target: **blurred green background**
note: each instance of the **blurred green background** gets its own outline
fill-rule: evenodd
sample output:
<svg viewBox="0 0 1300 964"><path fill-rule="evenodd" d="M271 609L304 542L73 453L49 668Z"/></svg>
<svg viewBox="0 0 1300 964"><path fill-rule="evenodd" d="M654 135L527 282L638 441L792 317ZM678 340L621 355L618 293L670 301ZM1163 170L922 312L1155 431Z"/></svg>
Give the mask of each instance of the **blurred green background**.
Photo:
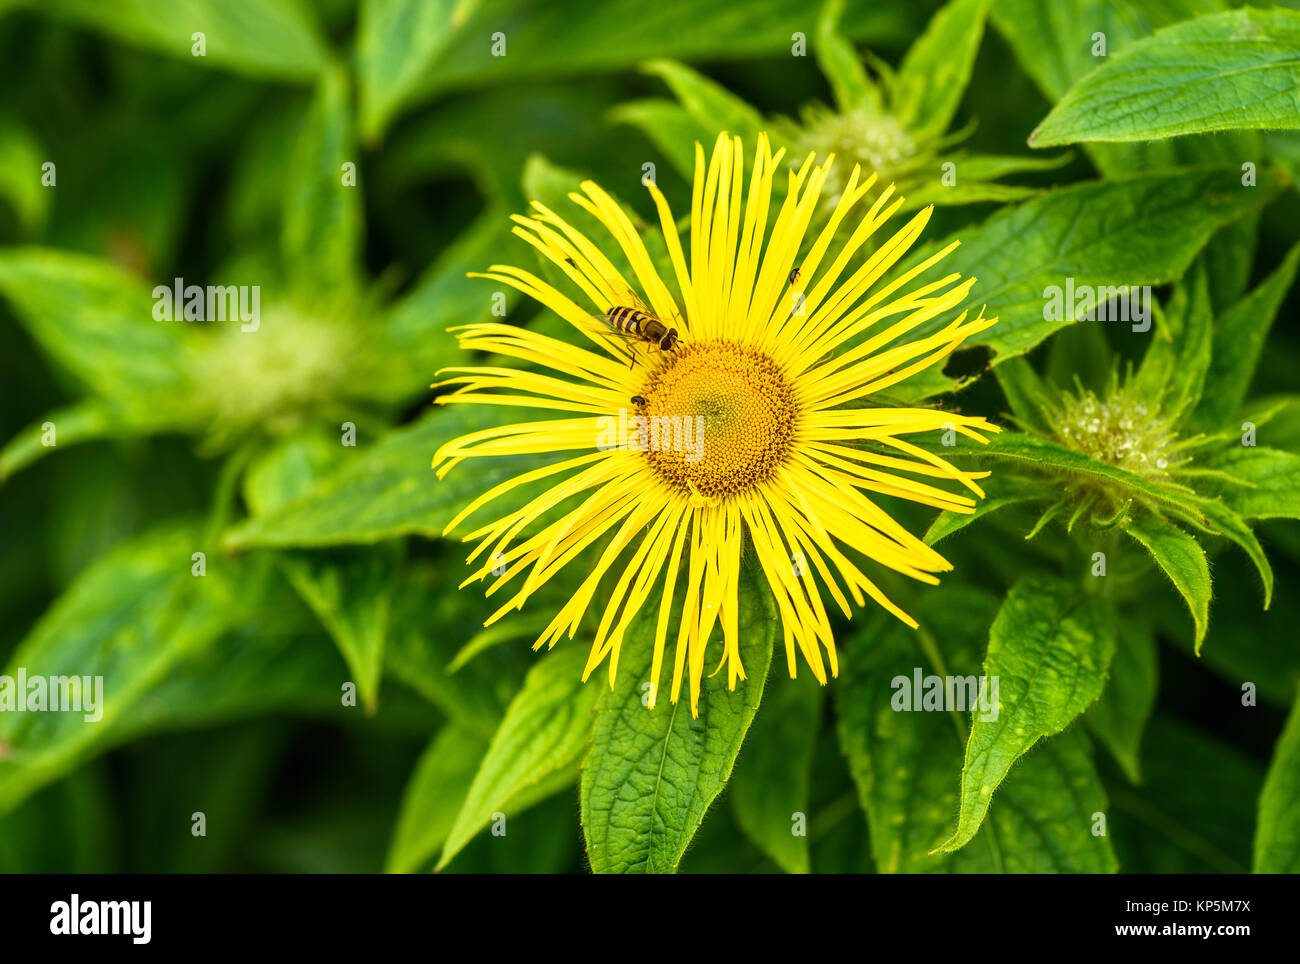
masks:
<svg viewBox="0 0 1300 964"><path fill-rule="evenodd" d="M490 610L475 591L460 592L461 548L408 530L378 546L270 553L239 545L241 572L203 630L186 596L158 581L133 596L112 579L114 552L149 532L184 559L264 502L274 506L337 458L339 423L355 422L362 447L427 412L435 370L457 358L447 325L490 318L490 285L465 280L464 271L524 256L505 219L567 170L583 173L648 214L640 181L647 160L672 201L688 198L689 184L642 120L674 98L657 58L689 63L770 118L833 96L813 56L791 57L792 35L815 33L817 10L803 0L407 3L381 0L0 0L0 245L89 255L119 274L81 276L41 255L0 262L0 438L12 440L61 409L87 421L86 441L32 462L13 454L0 493L0 649L5 665L51 604L106 558L110 567L83 605L113 625L87 637L87 653L174 642L162 663L132 670L140 686L126 717L58 746L35 776L0 776L0 871L380 871L389 857L405 789L431 738L449 719L484 742L530 664L527 622L452 678L444 668ZM1249 865L1250 812L1300 664L1294 650L1280 663L1245 637L1296 639L1297 534L1280 523L1268 533L1280 590L1272 611L1260 615L1254 579L1234 562L1216 572L1217 622L1200 665L1179 645L1166 645L1145 789L1105 772L1113 798L1205 836L1205 847L1171 857L1147 825L1115 844L1128 870L1240 870ZM147 288L172 282L261 284L264 328L331 358L311 368L292 350L254 363L228 357L225 334L180 332L140 317L143 334L113 338L111 317L35 334L30 317L70 318L100 297L109 304L124 276ZM971 152L1030 155L1024 140L1051 105L1000 31L988 28L954 124ZM451 866L452 871L579 872L585 865L575 794L563 791L521 814L506 839L479 836ZM871 870L866 828L830 726L820 732L812 788L820 819L811 840L814 870ZM852 0L840 18L843 35L896 65L940 4ZM682 869L744 871L776 869L720 805L705 825ZM1294 390L1300 350L1292 291L1254 386L1260 395ZM1295 238L1295 191L1263 212L1251 279L1266 276ZM384 582L370 621L342 627L335 572L348 588ZM1235 697L1242 672L1260 675L1266 703L1249 719L1207 709ZM1023 173L1023 191L1096 176L1077 150L1057 170ZM931 238L987 218L999 198L938 210ZM962 398L966 412L1002 411L996 385L985 379ZM340 681L361 678L376 709L339 706ZM971 553L963 577L1000 596L1006 586ZM341 163L356 163L356 191L326 191ZM1177 599L1151 599L1153 617L1181 627ZM187 357L175 370L154 365L149 352ZM512 298L512 321L527 323L535 309ZM233 407L214 399L213 385L244 396ZM984 358L977 351L949 369L978 371ZM207 836L191 836L194 811L206 813ZM148 606L170 621L135 627ZM44 162L56 164L56 185L40 184ZM388 630L386 647L375 653L375 620ZM205 32L205 57L192 55L195 30ZM506 56L491 56L496 31L505 34ZM1226 809L1244 810L1240 824L1219 819ZM411 455L428 460L437 435Z"/></svg>

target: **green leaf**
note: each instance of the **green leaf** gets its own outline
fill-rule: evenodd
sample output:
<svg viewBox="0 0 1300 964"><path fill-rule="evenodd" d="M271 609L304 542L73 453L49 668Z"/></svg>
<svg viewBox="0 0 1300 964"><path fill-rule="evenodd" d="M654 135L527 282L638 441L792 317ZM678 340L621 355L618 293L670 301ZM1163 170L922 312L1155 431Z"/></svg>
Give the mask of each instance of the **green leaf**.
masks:
<svg viewBox="0 0 1300 964"><path fill-rule="evenodd" d="M1158 679L1158 655L1154 636L1148 627L1127 619L1118 623L1116 648L1109 679L1102 696L1084 715L1083 720L1120 765L1131 782L1141 782L1139 751L1144 729L1155 704Z"/></svg>
<svg viewBox="0 0 1300 964"><path fill-rule="evenodd" d="M922 134L940 134L948 129L967 85L983 33L984 23L990 0L951 0L933 18L923 33L906 55L896 77L893 110L905 127Z"/></svg>
<svg viewBox="0 0 1300 964"><path fill-rule="evenodd" d="M146 285L113 264L82 255L35 247L0 250L0 290L35 341L53 359L88 388L105 399L138 408L171 410L173 423L184 423L189 417L182 406L188 385L185 373L188 354L181 330L172 323L153 320L154 302Z"/></svg>
<svg viewBox="0 0 1300 964"><path fill-rule="evenodd" d="M838 31L844 5L843 0L828 0L823 5L817 24L817 36L812 48L820 68L830 84L839 112L846 113L865 105L874 105L878 110L881 106L880 93L869 77L861 59L851 43Z"/></svg>
<svg viewBox="0 0 1300 964"><path fill-rule="evenodd" d="M323 76L305 117L288 164L284 202L282 247L289 276L305 291L318 296L322 288L355 286L357 276L362 233L358 156L352 141L352 115L347 76L343 69L332 69ZM352 164L350 179L343 165Z"/></svg>
<svg viewBox="0 0 1300 964"><path fill-rule="evenodd" d="M993 369L994 375L1006 398L1016 423L1023 429L1043 433L1049 432L1049 426L1044 417L1044 411L1053 403L1053 395L1025 357L1015 357L1007 360Z"/></svg>
<svg viewBox="0 0 1300 964"><path fill-rule="evenodd" d="M262 516L277 510L300 496L339 463L348 450L338 442L320 433L306 433L282 440L254 461L243 477L243 498L253 516Z"/></svg>
<svg viewBox="0 0 1300 964"><path fill-rule="evenodd" d="M1271 602L1274 578L1271 567L1263 550L1255 535L1240 516L1220 500L1204 499L1199 504L1205 526L1212 533L1223 536L1240 547L1253 562L1261 579L1265 606L1266 610Z"/></svg>
<svg viewBox="0 0 1300 964"><path fill-rule="evenodd" d="M993 595L955 586L940 600L922 606L918 633L879 619L874 627L849 635L835 694L841 743L871 825L871 844L881 873L1112 872L1116 862L1107 839L1088 833L1093 813L1106 810L1105 794L1090 761L1086 743L1070 731L1039 744L1016 764L990 808L985 826L970 845L951 855L932 852L951 830L951 814L956 807L966 728L964 712L898 711L892 704L900 679L911 682L918 668L926 675L968 677L976 687L985 630L999 608Z"/></svg>
<svg viewBox="0 0 1300 964"><path fill-rule="evenodd" d="M1157 4L1144 0L1056 0L1048 6L1037 0L998 0L993 9L994 22L1013 48L1019 61L1052 104L1061 99L1070 87L1088 75L1109 57L1124 51L1157 29L1199 14L1224 10L1223 0L1169 0ZM1243 131L1190 136L1176 139L1122 143L1086 142L1083 146L1098 169L1107 176L1129 176L1136 172L1199 163L1242 164L1241 159L1258 156L1260 148L1249 149L1255 133ZM1105 42L1104 56L1098 44L1099 40Z"/></svg>
<svg viewBox="0 0 1300 964"><path fill-rule="evenodd" d="M1025 755L1004 782L988 817L1003 852L1003 867L1007 874L1074 873L1115 873L1119 866L1108 837L1094 834L1097 813L1107 813L1108 799L1093 764L1087 742L1075 726L1056 736L1042 741ZM1045 835L1054 837L1049 845L1044 844Z"/></svg>
<svg viewBox="0 0 1300 964"><path fill-rule="evenodd" d="M517 801L536 802L539 787L545 795L574 781L578 764L590 741L593 708L601 692L597 685L584 683L582 675L588 654L581 646L569 645L546 655L529 672L521 690L509 706L472 783L444 845L437 869L444 868L499 811L509 816Z"/></svg>
<svg viewBox="0 0 1300 964"><path fill-rule="evenodd" d="M737 823L754 844L789 874L806 874L810 872L806 825L811 816L809 802L811 771L820 721L824 691L810 673L795 679L775 678L769 682L763 711L758 715L731 782L730 797ZM786 676L785 668L774 662L770 671L773 676ZM802 814L802 825L794 823Z"/></svg>
<svg viewBox="0 0 1300 964"><path fill-rule="evenodd" d="M1209 275L1209 285L1213 309L1216 318L1243 296L1249 283L1257 246L1260 217L1258 212L1246 216L1223 227L1212 237L1203 255Z"/></svg>
<svg viewBox="0 0 1300 964"><path fill-rule="evenodd" d="M486 741L472 732L451 725L444 728L430 743L418 761L404 792L400 812L385 864L385 873L412 873L418 871L436 857L452 828L461 805L487 748Z"/></svg>
<svg viewBox="0 0 1300 964"><path fill-rule="evenodd" d="M1215 322L1211 363L1203 396L1194 414L1194 421L1215 429L1232 417L1245 400L1268 333L1300 266L1300 245L1296 245L1288 253L1279 267L1254 289L1225 311Z"/></svg>
<svg viewBox="0 0 1300 964"><path fill-rule="evenodd" d="M669 161L676 172L688 181L693 178L695 160L694 143L709 144L717 134L710 126L703 123L677 102L658 98L649 98L622 103L609 111L611 122L629 125L641 131Z"/></svg>
<svg viewBox="0 0 1300 964"><path fill-rule="evenodd" d="M409 97L417 91L424 75L458 34L459 30L476 10L481 0L362 0L358 19L357 42L357 67L360 106L359 111L362 136L369 141L377 140L392 117Z"/></svg>
<svg viewBox="0 0 1300 964"><path fill-rule="evenodd" d="M121 408L94 397L45 414L10 440L0 452L0 483L45 456L63 448L103 438L124 438L161 432L174 426L175 413L164 411L152 411L142 408ZM53 435L47 430L53 426Z"/></svg>
<svg viewBox="0 0 1300 964"><path fill-rule="evenodd" d="M306 14L306 5L294 0L75 0L41 0L40 11L86 25L130 44L156 49L195 64L219 66L253 76L307 81L325 69L329 55L317 24ZM202 33L206 52L196 56L196 33Z"/></svg>
<svg viewBox="0 0 1300 964"><path fill-rule="evenodd" d="M575 17L568 4L535 5L518 12L501 3L483 4L461 31L473 41L451 45L428 73L420 90L426 98L450 89L513 82L561 73L574 74L617 70L658 56L683 60L741 60L762 55L790 55L793 32L810 30L807 0L753 0L741 7L728 0L701 0L687 5L667 4L648 5L637 0L606 0ZM885 7L871 0L850 0L844 22L852 40L898 40L917 29L914 11ZM499 30L506 35L505 56L492 56L492 35Z"/></svg>
<svg viewBox="0 0 1300 964"><path fill-rule="evenodd" d="M0 812L7 811L32 791L62 775L113 738L116 731L130 728L136 704L187 656L203 649L229 627L238 623L257 594L248 580L260 571L258 566L239 565L209 556L205 576L192 576L192 554L201 549L197 525L168 525L120 544L86 569L35 626L14 653L3 675L15 678L21 667L28 679L57 676L103 677L91 722L83 712L0 712Z"/></svg>
<svg viewBox="0 0 1300 964"><path fill-rule="evenodd" d="M1058 733L1101 695L1105 674L1115 648L1114 614L1102 598L1084 595L1074 584L1046 576L1024 577L1010 590L991 628L984 673L989 680L998 679L998 718L986 720L981 713L973 713L961 779L961 799L957 829L938 850L951 853L969 843L982 823L994 793L1015 761L1043 737Z"/></svg>
<svg viewBox="0 0 1300 964"><path fill-rule="evenodd" d="M1233 446L1205 461L1205 467L1227 473L1239 482L1234 482L1213 478L1205 479L1201 488L1208 495L1218 498L1235 513L1247 519L1278 518L1300 519L1300 455L1264 447L1248 446Z"/></svg>
<svg viewBox="0 0 1300 964"><path fill-rule="evenodd" d="M325 554L285 554L279 561L291 584L329 632L344 658L367 713L376 711L385 644L388 632L395 570L400 557L400 545L388 545L371 549L337 549Z"/></svg>
<svg viewBox="0 0 1300 964"><path fill-rule="evenodd" d="M706 676L699 699L699 717L693 719L687 698L677 703L661 701L652 710L642 703L652 658L655 612L643 610L625 637L616 685L599 699L592 749L583 765L581 788L582 823L592 870L598 873L673 873L711 803L724 787L761 699L778 623L769 594L747 578L739 593L738 627L741 655L747 678L728 691L725 675Z"/></svg>
<svg viewBox="0 0 1300 964"><path fill-rule="evenodd" d="M1157 503L1198 515L1204 512L1208 503L1189 490L1163 485L1045 439L1004 430L990 439L986 445L971 444L960 448L963 454L1030 464L1039 469L1054 470L1053 474L1078 473L1107 483L1109 487L1128 497L1143 496Z"/></svg>
<svg viewBox="0 0 1300 964"><path fill-rule="evenodd" d="M713 131L713 136L722 131L741 137L748 150L755 143L757 135L766 126L759 112L718 84L688 67L668 60L656 60L645 64L645 71L664 80L690 115ZM711 149L711 139L703 144L706 151Z"/></svg>
<svg viewBox="0 0 1300 964"><path fill-rule="evenodd" d="M975 339L997 351L994 364L1029 350L1053 332L1077 321L1062 295L1070 278L1076 291L1083 285L1099 288L1163 284L1180 276L1217 228L1268 202L1277 193L1278 182L1265 172L1256 188L1242 188L1237 170L1208 168L1143 175L1127 179L1090 182L1055 190L998 213L973 230L968 228L939 244L960 240L962 245L942 261L943 270L979 279L963 307L998 317L998 323ZM916 261L933 252L929 246L914 256Z"/></svg>
<svg viewBox="0 0 1300 964"><path fill-rule="evenodd" d="M448 666L465 641L477 631L496 605L482 599L481 593L458 589L461 553L442 552L434 562L409 562L399 573L392 606L389 635L384 650L384 678L402 682L440 710L459 727L479 735L486 743L497 729L505 709L522 684L525 671L524 659L533 659L524 647L500 648L484 658L461 668L452 676Z"/></svg>
<svg viewBox="0 0 1300 964"><path fill-rule="evenodd" d="M1211 581L1205 551L1194 537L1170 523L1148 516L1143 515L1130 519L1124 526L1126 532L1147 549L1158 566L1170 579L1187 604L1193 618L1195 629L1195 644L1198 651L1208 625L1208 611L1211 594Z"/></svg>
<svg viewBox="0 0 1300 964"><path fill-rule="evenodd" d="M1094 35L1100 33L1105 37L1107 54L1113 54L1151 30L1140 10L1140 0L1059 0L1048 6L1036 0L998 0L991 9L994 23L1007 39L1022 65L1051 102L1058 101L1075 82L1098 67L1105 59L1093 53Z"/></svg>
<svg viewBox="0 0 1300 964"><path fill-rule="evenodd" d="M48 158L32 134L25 126L13 119L0 117L0 198L6 199L14 209L20 227L30 234L43 225L47 214L49 191L42 183L42 165Z"/></svg>
<svg viewBox="0 0 1300 964"><path fill-rule="evenodd" d="M1016 174L1056 170L1070 162L1076 156L1070 150L1051 157L1011 155L959 154L949 155L947 159L954 162L959 181L989 181Z"/></svg>
<svg viewBox="0 0 1300 964"><path fill-rule="evenodd" d="M460 465L439 481L430 467L432 456L443 443L481 428L537 418L534 410L517 411L496 406L454 405L447 411L435 411L411 425L394 430L369 449L361 450L300 497L265 516L250 519L226 533L222 543L231 550L260 546L297 547L372 543L407 534L440 537L445 526L470 502L497 484L542 464L536 456L511 456L482 459L480 465ZM492 503L484 512L513 510L526 501L526 485Z"/></svg>
<svg viewBox="0 0 1300 964"><path fill-rule="evenodd" d="M1161 415L1176 423L1183 412L1200 400L1211 361L1213 333L1213 310L1210 295L1208 270L1204 258L1199 258L1176 287L1162 325L1158 329L1135 377L1134 389L1140 397L1159 398Z"/></svg>
<svg viewBox="0 0 1300 964"><path fill-rule="evenodd" d="M1300 697L1297 697L1275 749L1259 800L1259 814L1254 845L1253 871L1257 873L1280 873L1294 874L1300 872Z"/></svg>
<svg viewBox="0 0 1300 964"><path fill-rule="evenodd" d="M955 712L917 712L897 710L891 705L901 680L909 686L918 667L924 675L960 675L978 671L978 642L965 636L979 637L997 609L993 599L963 588L948 605L963 618L962 628L976 630L936 639L924 622L920 634L879 617L845 639L840 676L834 692L840 744L857 787L860 804L870 823L872 852L881 873L912 873L952 871L996 871L999 862L993 833L985 832L975 845L956 855L938 855L931 853L950 831L951 814L956 805L965 727L961 715Z"/></svg>
<svg viewBox="0 0 1300 964"><path fill-rule="evenodd" d="M933 545L986 515L1004 507L1028 501L1045 500L1052 498L1057 494L1051 487L1040 480L1022 478L1005 472L998 472L983 482L985 497L977 501L972 513L959 513L948 510L941 511L930 526L924 537L926 544Z"/></svg>
<svg viewBox="0 0 1300 964"><path fill-rule="evenodd" d="M1138 141L1235 128L1300 129L1300 106L1294 92L1300 85L1300 12L1244 9L1178 23L1142 40L1107 61L1069 90L1028 139L1032 146L1044 147L1083 141Z"/></svg>

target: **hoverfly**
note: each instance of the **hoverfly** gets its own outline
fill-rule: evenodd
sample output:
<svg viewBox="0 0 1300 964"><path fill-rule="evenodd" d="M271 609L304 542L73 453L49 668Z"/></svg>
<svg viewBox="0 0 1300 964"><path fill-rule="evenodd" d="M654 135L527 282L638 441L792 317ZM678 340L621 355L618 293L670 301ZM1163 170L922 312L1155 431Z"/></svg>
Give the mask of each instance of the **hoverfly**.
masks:
<svg viewBox="0 0 1300 964"><path fill-rule="evenodd" d="M635 305L613 305L603 315L604 323L617 334L632 341L640 341L665 352L674 351L679 342L678 330L657 317L629 288L629 294ZM630 367L635 364L636 357L634 349L629 345Z"/></svg>

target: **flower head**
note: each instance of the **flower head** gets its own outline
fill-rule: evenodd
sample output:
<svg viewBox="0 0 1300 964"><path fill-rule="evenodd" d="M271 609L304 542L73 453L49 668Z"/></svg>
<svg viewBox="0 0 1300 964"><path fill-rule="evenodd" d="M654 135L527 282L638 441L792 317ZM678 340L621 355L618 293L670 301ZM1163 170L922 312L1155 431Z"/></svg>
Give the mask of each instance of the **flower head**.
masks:
<svg viewBox="0 0 1300 964"><path fill-rule="evenodd" d="M911 626L916 625L859 566L864 559L929 584L950 564L890 516L872 496L885 495L958 512L973 510L974 500L933 483L950 479L980 497L979 474L962 471L905 437L949 427L978 441L995 428L984 420L925 408L879 406L877 395L936 363L996 319L958 317L909 341L908 333L958 307L975 281L954 275L908 287L956 246L951 245L884 282L884 277L917 239L931 214L927 207L854 264L855 257L903 203L888 186L861 212L876 179L854 168L828 221L810 231L834 158L819 165L813 155L788 172L788 190L776 211L769 202L784 156L760 136L745 190L745 159L740 141L723 133L708 160L698 143L688 250L684 249L665 197L650 183L671 270L661 275L627 213L595 183L585 181L570 198L608 229L609 239L590 239L540 202L513 229L572 283L573 297L517 266L496 265L482 275L525 292L570 324L573 342L504 324L475 324L458 331L462 346L515 358L531 368L457 368L438 402L519 405L565 413L566 417L500 426L446 443L433 458L439 478L463 459L517 453L565 453L565 457L486 491L446 528L520 485L555 480L544 495L469 532L480 566L466 582L498 574L489 594L512 583L516 592L488 622L522 606L531 593L589 548L603 546L582 583L535 643L539 647L573 635L606 576L614 581L588 660L586 676L608 657L612 684L622 642L634 617L648 604L658 608L650 683L652 702L672 637L672 701L687 678L695 713L711 635L721 623L721 660L731 685L744 677L736 628L742 555L755 558L776 601L792 676L799 654L823 684L838 667L823 591L847 616L869 598ZM858 221L846 242L835 238L850 214ZM650 339L672 330L668 350ZM680 591L680 617L670 625Z"/></svg>

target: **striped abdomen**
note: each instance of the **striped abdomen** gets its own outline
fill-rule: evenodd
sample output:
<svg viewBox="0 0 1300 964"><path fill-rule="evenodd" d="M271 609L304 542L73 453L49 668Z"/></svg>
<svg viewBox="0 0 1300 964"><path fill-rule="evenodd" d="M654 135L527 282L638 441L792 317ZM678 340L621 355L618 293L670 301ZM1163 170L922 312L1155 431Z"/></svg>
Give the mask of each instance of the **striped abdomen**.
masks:
<svg viewBox="0 0 1300 964"><path fill-rule="evenodd" d="M658 342L667 333L667 329L659 319L639 309L627 306L617 306L609 309L606 314L607 321L615 330L649 340Z"/></svg>

